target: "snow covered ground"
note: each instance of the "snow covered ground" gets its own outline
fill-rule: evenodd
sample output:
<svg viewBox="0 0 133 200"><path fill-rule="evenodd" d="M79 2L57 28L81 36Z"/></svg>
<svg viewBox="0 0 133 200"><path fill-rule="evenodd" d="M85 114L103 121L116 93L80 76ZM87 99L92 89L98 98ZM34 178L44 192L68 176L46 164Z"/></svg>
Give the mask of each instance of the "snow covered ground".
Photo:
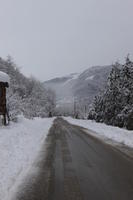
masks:
<svg viewBox="0 0 133 200"><path fill-rule="evenodd" d="M51 126L53 122L54 118L45 118L47 119L36 118L33 120L29 120L22 117L19 117L19 119L18 123L12 123L10 126L6 127L0 127L0 198L1 200L6 198L10 192L12 188L16 183L18 179L20 180L25 174L30 167L37 156L41 147L43 143L44 145L44 141L49 129Z"/></svg>
<svg viewBox="0 0 133 200"><path fill-rule="evenodd" d="M101 138L105 140L110 139L116 142L123 144L132 148L133 148L133 131L129 131L122 128L115 127L113 126L109 126L102 123L96 123L95 121L89 120L80 120L74 119L70 117L66 117L63 119L65 119L72 124L76 125L81 126L89 130L88 133L96 136L97 137Z"/></svg>
<svg viewBox="0 0 133 200"><path fill-rule="evenodd" d="M35 118L34 120L30 120L20 117L18 123L11 123L11 125L7 127L0 127L0 199L4 200L9 198L9 194L12 194L12 190L14 186L17 187L17 186L23 178L27 174L33 163L36 159L39 153L44 142L49 129L52 125L54 118L47 118L43 119L39 118ZM106 125L101 123L97 123L93 121L89 120L77 120L70 117L65 117L64 119L75 125L81 126L87 129L86 132L106 140L109 139L126 145L133 148L133 131L130 131L116 127Z"/></svg>

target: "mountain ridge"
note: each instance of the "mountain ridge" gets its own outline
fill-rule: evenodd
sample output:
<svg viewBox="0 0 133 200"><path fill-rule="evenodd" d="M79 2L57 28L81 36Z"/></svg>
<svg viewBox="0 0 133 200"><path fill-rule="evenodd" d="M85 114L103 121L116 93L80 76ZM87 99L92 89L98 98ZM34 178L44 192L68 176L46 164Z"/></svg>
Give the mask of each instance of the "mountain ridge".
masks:
<svg viewBox="0 0 133 200"><path fill-rule="evenodd" d="M58 77L54 78L44 82L44 85L45 87L54 91L56 95L57 104L58 106L72 104L75 98L77 102L82 101L86 102L87 105L91 104L94 98L99 92L103 90L105 86L110 72L113 66L111 65L107 65L109 66L96 66L90 67L82 72L80 73L73 73L66 76Z"/></svg>

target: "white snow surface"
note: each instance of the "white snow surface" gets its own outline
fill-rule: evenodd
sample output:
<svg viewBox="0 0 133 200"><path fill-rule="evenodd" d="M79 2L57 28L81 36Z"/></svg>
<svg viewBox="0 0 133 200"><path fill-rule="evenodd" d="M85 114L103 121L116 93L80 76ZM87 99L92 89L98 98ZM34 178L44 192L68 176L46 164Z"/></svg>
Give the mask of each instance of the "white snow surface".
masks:
<svg viewBox="0 0 133 200"><path fill-rule="evenodd" d="M72 79L77 79L79 77L80 73L74 73L76 74L72 74Z"/></svg>
<svg viewBox="0 0 133 200"><path fill-rule="evenodd" d="M84 80L93 80L95 76L93 75L88 77Z"/></svg>
<svg viewBox="0 0 133 200"><path fill-rule="evenodd" d="M44 118L46 119L37 118L30 120L26 119L20 115L18 123L12 123L10 126L6 127L0 127L0 199L7 199L10 195L13 186L18 184L17 183L17 179L21 180L26 174L28 169L32 166L32 164L36 159L42 146L44 143L44 141L49 129L52 125L54 118Z"/></svg>
<svg viewBox="0 0 133 200"><path fill-rule="evenodd" d="M73 73L75 74L71 74L68 76L69 78L66 82L65 81L63 85L65 85L69 83L71 83L71 81L78 79L78 77L81 75L78 73Z"/></svg>
<svg viewBox="0 0 133 200"><path fill-rule="evenodd" d="M111 140L121 144L123 144L129 147L133 148L133 131L130 131L122 128L106 125L103 123L98 123L92 120L80 120L74 119L70 117L63 118L72 124L80 126L89 130L85 132L95 136L96 137L104 139L104 140L111 139Z"/></svg>
<svg viewBox="0 0 133 200"><path fill-rule="evenodd" d="M2 82L7 83L5 82L10 83L10 79L8 75L9 74L3 73L5 72L0 71L0 82Z"/></svg>

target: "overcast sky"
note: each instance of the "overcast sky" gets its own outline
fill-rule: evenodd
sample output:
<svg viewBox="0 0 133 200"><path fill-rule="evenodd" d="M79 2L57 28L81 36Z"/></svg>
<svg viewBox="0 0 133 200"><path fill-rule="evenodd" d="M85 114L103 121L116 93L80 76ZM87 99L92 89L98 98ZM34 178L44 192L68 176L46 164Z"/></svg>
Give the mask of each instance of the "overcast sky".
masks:
<svg viewBox="0 0 133 200"><path fill-rule="evenodd" d="M33 75L41 80L46 80L58 76L60 76L75 72L79 72L93 65L103 65L110 64L118 60L123 61L123 59L129 52L132 57L133 55L133 0L0 0L0 56L5 58L8 54L12 56L17 64L22 68L22 72L27 75Z"/></svg>

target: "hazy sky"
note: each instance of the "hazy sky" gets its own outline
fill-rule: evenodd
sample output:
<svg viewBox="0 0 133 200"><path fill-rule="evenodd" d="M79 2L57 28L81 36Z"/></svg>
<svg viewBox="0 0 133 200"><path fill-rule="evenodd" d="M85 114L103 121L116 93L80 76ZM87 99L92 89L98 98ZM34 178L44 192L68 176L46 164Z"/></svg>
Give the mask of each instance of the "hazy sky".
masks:
<svg viewBox="0 0 133 200"><path fill-rule="evenodd" d="M123 58L129 53L133 56L133 0L0 0L0 56L5 58L8 54L12 56L17 64L22 68L22 72L28 76L32 74L41 80L46 80L54 77L68 74L74 72L78 72L83 70L92 65L103 65L110 64L118 59L123 62Z"/></svg>

